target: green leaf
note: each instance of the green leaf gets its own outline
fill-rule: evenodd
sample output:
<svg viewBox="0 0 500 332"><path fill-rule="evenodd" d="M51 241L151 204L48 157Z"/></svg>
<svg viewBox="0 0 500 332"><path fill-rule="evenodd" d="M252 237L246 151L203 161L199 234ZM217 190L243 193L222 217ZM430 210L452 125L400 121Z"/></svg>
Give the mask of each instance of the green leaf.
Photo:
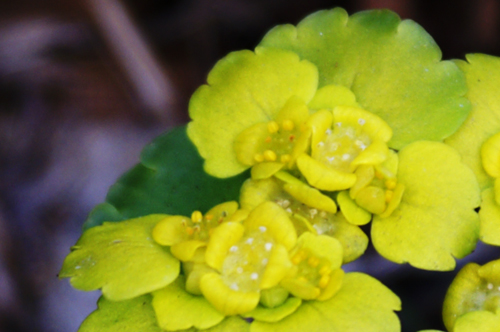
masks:
<svg viewBox="0 0 500 332"><path fill-rule="evenodd" d="M255 53L247 50L231 53L217 63L210 73L207 80L208 84L200 87L192 96L189 106L189 114L193 121L188 124L188 134L200 151L201 156L205 158L205 170L210 174L220 177L226 177L241 173L248 168L237 160L234 143L238 135L246 129L256 124L273 120L278 114L290 97L295 96L307 103L313 98L317 87L317 68L307 61L301 61L297 55L291 52L273 49L256 48Z"/></svg>
<svg viewBox="0 0 500 332"><path fill-rule="evenodd" d="M99 225L106 221L117 221L157 213L189 216L193 211L198 210L205 212L214 206L225 201L238 200L240 187L245 179L249 177L248 172L229 179L218 179L206 174L203 169L203 161L195 147L187 137L185 127L180 127L158 137L149 145L144 148L141 157L141 162L126 173L111 187L106 198L106 202L95 207L84 225L84 229Z"/></svg>
<svg viewBox="0 0 500 332"><path fill-rule="evenodd" d="M359 273L349 273L344 276L342 287L334 297L324 302L316 301L306 301L291 315L276 323L269 323L254 321L251 325L251 332L322 332L326 331L345 332L377 332L381 331L388 332L400 332L399 320L393 310L400 310L401 304L399 298L377 280L365 274Z"/></svg>
<svg viewBox="0 0 500 332"><path fill-rule="evenodd" d="M177 278L180 270L180 262L170 254L169 249L159 245L153 241L151 233L152 229L166 215L151 215L145 217L124 221L120 223L105 223L100 226L85 231L65 260L59 276L63 278L71 278L70 283L77 289L89 291L101 288L104 296L111 300L126 300L155 290L164 287Z"/></svg>
<svg viewBox="0 0 500 332"><path fill-rule="evenodd" d="M458 319L456 323L453 332L474 332L478 331L485 332L498 332L500 324L500 310L495 313L485 311L477 311L468 313Z"/></svg>
<svg viewBox="0 0 500 332"><path fill-rule="evenodd" d="M303 59L310 61L319 68L319 88L331 84L342 85L350 89L356 96L356 100L363 108L378 115L390 125L395 133L389 145L396 150L416 140L442 140L455 132L465 119L470 109L470 104L464 97L466 87L464 75L452 61L441 61L441 52L433 39L424 30L421 26L410 20L401 21L395 13L387 10L376 10L360 12L349 17L345 10L338 8L331 10L320 11L307 17L296 26L284 25L274 28L265 36L260 45L294 51Z"/></svg>
<svg viewBox="0 0 500 332"><path fill-rule="evenodd" d="M500 58L482 54L468 54L466 57L467 61L455 61L460 69L465 73L468 87L468 91L466 95L470 100L473 106L472 110L463 126L452 136L446 140L446 143L456 149L461 155L465 164L473 170L478 179L481 189L483 189L493 186L493 178L487 175L483 168L480 153L481 147L485 142L489 138L500 131Z"/></svg>
<svg viewBox="0 0 500 332"><path fill-rule="evenodd" d="M181 275L177 280L166 287L153 292L153 307L155 311L160 325L164 330L171 331L176 331L181 329L185 329L193 327L198 328L208 328L217 325L226 317L218 311L203 297L190 294L184 289L185 279Z"/></svg>
<svg viewBox="0 0 500 332"><path fill-rule="evenodd" d="M250 332L250 324L240 317L238 316L229 316L219 324L211 328L204 330L199 330L199 332Z"/></svg>
<svg viewBox="0 0 500 332"><path fill-rule="evenodd" d="M460 157L455 150L442 143L421 141L407 146L399 152L399 166L397 178L405 187L401 203L388 218L374 217L371 234L374 246L382 256L397 263L409 263L417 268L432 270L453 270L456 264L453 257L462 258L474 250L479 234L479 218L474 209L480 204L480 195L477 182L471 170L460 161Z"/></svg>
<svg viewBox="0 0 500 332"><path fill-rule="evenodd" d="M481 223L480 232L480 239L485 243L493 245L500 246L500 206L496 202L495 197L495 193L493 188L489 188L482 191L482 200L481 207L479 213Z"/></svg>
<svg viewBox="0 0 500 332"><path fill-rule="evenodd" d="M135 332L139 331L144 332L163 332L157 323L155 314L151 304L151 295L144 295L130 300L114 302L101 297L98 302L98 309L88 316L79 328L78 332Z"/></svg>

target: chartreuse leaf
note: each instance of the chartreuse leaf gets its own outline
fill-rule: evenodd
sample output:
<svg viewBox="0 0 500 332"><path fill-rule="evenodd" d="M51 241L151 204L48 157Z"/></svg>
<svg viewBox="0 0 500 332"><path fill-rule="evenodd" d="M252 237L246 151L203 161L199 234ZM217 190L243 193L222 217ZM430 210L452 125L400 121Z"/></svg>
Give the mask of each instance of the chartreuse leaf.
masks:
<svg viewBox="0 0 500 332"><path fill-rule="evenodd" d="M200 332L250 332L250 324L243 319L238 316L229 316L219 324L211 328L204 330L197 330Z"/></svg>
<svg viewBox="0 0 500 332"><path fill-rule="evenodd" d="M179 127L158 137L142 151L141 162L122 176L110 189L106 198L106 202L99 205L92 211L84 226L85 229L98 225L105 221L117 221L157 213L189 216L195 210L205 212L214 206L225 201L237 200L242 182L250 175L246 173L236 177L227 179L219 179L206 174L203 169L203 162L196 149L187 136L185 127Z"/></svg>
<svg viewBox="0 0 500 332"><path fill-rule="evenodd" d="M166 286L178 277L181 263L170 254L169 249L156 244L153 240L151 234L152 228L166 215L151 215L144 217L128 220L120 223L105 223L100 226L85 231L64 261L59 277L64 278L71 278L70 283L77 289L89 291L101 288L104 296L108 299L115 301L130 299Z"/></svg>
<svg viewBox="0 0 500 332"><path fill-rule="evenodd" d="M169 331L176 331L193 327L202 329L214 326L221 322L225 316L215 309L204 297L194 295L187 293L184 287L185 283L185 278L181 275L177 280L166 287L153 292L153 307L156 313L159 325L163 329Z"/></svg>
<svg viewBox="0 0 500 332"><path fill-rule="evenodd" d="M335 331L350 332L373 332L377 331L392 332L400 331L400 324L394 310L400 310L401 304L399 298L377 280L365 274L359 273L349 273L344 276L342 287L332 298L326 301L306 301L291 315L276 323L269 323L254 321L251 325L251 332L300 332L304 331L313 332Z"/></svg>
<svg viewBox="0 0 500 332"><path fill-rule="evenodd" d="M495 199L495 193L493 188L489 188L482 191L482 201L480 210L479 215L481 220L480 235L481 240L486 243L494 245L500 246L500 205L498 205Z"/></svg>
<svg viewBox="0 0 500 332"><path fill-rule="evenodd" d="M79 328L78 332L135 332L139 331L144 332L160 332L164 331L158 325L154 311L151 305L151 295L144 295L129 300L121 301L108 301L105 297L101 297L98 302L98 309L88 316Z"/></svg>
<svg viewBox="0 0 500 332"><path fill-rule="evenodd" d="M470 109L470 104L464 97L466 86L464 76L452 61L441 61L441 52L432 37L426 33L422 27L410 20L401 21L395 13L387 10L376 10L360 12L349 17L345 10L338 8L331 10L320 11L307 17L296 26L284 25L274 28L265 36L260 45L293 51L303 59L310 61L318 67L319 75L319 87L333 84L345 86L352 91L361 107L378 115L390 125L394 132L390 147L398 149L411 142L418 140L442 140L455 132L465 119Z"/></svg>
<svg viewBox="0 0 500 332"><path fill-rule="evenodd" d="M466 76L468 89L467 96L473 105L472 110L463 126L453 135L445 141L446 143L455 148L461 154L464 163L472 169L478 179L481 189L487 188L493 185L493 180L485 171L482 165L480 153L482 145L492 136L500 131L500 88L498 84L500 80L500 58L482 54L468 54L466 57L467 61L456 60L456 63Z"/></svg>
<svg viewBox="0 0 500 332"><path fill-rule="evenodd" d="M291 96L299 97L303 102L308 103L316 92L318 76L316 67L307 61L301 61L297 55L291 52L274 49L256 48L255 53L250 51L240 51L231 53L217 63L210 73L207 80L208 84L200 87L192 96L189 106L189 113L192 119L188 126L188 135L197 147L200 154L205 160L205 169L208 173L218 177L228 177L241 173L248 167L238 162L233 145L236 137L244 130L256 124L270 121L274 119Z"/></svg>
<svg viewBox="0 0 500 332"><path fill-rule="evenodd" d="M385 219L375 215L372 226L372 239L375 247L380 254L390 260L399 263L407 262L418 268L432 270L452 270L455 266L454 257L461 258L470 253L475 247L479 234L479 219L474 210L480 203L479 188L472 171L460 161L460 157L456 151L443 143L422 141L406 146L399 154L399 166L397 178L406 188L400 204L392 214Z"/></svg>

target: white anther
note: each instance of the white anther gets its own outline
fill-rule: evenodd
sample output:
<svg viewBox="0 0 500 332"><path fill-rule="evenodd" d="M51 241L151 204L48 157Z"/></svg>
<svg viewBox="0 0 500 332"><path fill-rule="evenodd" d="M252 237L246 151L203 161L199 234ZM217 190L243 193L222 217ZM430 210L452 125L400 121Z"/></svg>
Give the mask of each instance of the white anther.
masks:
<svg viewBox="0 0 500 332"><path fill-rule="evenodd" d="M342 123L340 122L338 122L334 124L337 126L340 127L342 126Z"/></svg>
<svg viewBox="0 0 500 332"><path fill-rule="evenodd" d="M321 141L316 145L319 147L323 147L324 146L324 142L322 141Z"/></svg>
<svg viewBox="0 0 500 332"><path fill-rule="evenodd" d="M282 206L283 208L287 208L290 204L290 201L288 200L283 200L282 202Z"/></svg>
<svg viewBox="0 0 500 332"><path fill-rule="evenodd" d="M239 267L236 269L237 273L241 273L239 274L243 273L243 268L241 267Z"/></svg>
<svg viewBox="0 0 500 332"><path fill-rule="evenodd" d="M239 289L238 285L236 283L232 283L230 287L232 290L238 291Z"/></svg>
<svg viewBox="0 0 500 332"><path fill-rule="evenodd" d="M262 260L262 265L267 265L268 261L268 260L269 259L265 258L263 259Z"/></svg>
<svg viewBox="0 0 500 332"><path fill-rule="evenodd" d="M492 290L494 287L492 283L488 283L487 286L488 290Z"/></svg>
<svg viewBox="0 0 500 332"><path fill-rule="evenodd" d="M261 232L263 233L266 232L267 228L264 226L259 226L260 233Z"/></svg>
<svg viewBox="0 0 500 332"><path fill-rule="evenodd" d="M362 118L358 119L358 121L359 125L363 125L367 122L363 119Z"/></svg>
<svg viewBox="0 0 500 332"><path fill-rule="evenodd" d="M312 218L313 217L318 213L318 210L314 209L310 209L309 212Z"/></svg>
<svg viewBox="0 0 500 332"><path fill-rule="evenodd" d="M327 159L329 162L333 162L335 159L335 157L333 156L331 157L327 157Z"/></svg>
<svg viewBox="0 0 500 332"><path fill-rule="evenodd" d="M327 213L325 211L321 211L320 213L320 217L322 218L326 218L327 217Z"/></svg>
<svg viewBox="0 0 500 332"><path fill-rule="evenodd" d="M273 244L269 242L265 244L265 247L266 251L270 251L272 249L273 245Z"/></svg>
<svg viewBox="0 0 500 332"><path fill-rule="evenodd" d="M292 212L291 208L287 208L286 211L287 212L291 214Z"/></svg>
<svg viewBox="0 0 500 332"><path fill-rule="evenodd" d="M350 154L343 154L342 156L342 160L346 161L347 160L350 158Z"/></svg>
<svg viewBox="0 0 500 332"><path fill-rule="evenodd" d="M327 129L325 132L326 135L331 135L332 134L332 130L331 129Z"/></svg>
<svg viewBox="0 0 500 332"><path fill-rule="evenodd" d="M248 238L246 241L247 244L252 244L254 240L253 238Z"/></svg>
<svg viewBox="0 0 500 332"><path fill-rule="evenodd" d="M258 274L254 272L254 273L251 274L250 277L252 280L257 280L258 278Z"/></svg>
<svg viewBox="0 0 500 332"><path fill-rule="evenodd" d="M231 252L235 252L238 251L238 247L237 246L234 246L230 247L229 251Z"/></svg>

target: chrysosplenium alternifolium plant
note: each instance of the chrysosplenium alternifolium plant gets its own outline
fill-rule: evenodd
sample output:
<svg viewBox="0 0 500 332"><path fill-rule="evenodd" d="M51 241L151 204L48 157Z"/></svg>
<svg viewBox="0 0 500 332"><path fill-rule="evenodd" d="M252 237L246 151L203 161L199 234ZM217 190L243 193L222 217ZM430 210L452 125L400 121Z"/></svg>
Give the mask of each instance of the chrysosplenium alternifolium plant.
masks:
<svg viewBox="0 0 500 332"><path fill-rule="evenodd" d="M98 309L85 320L79 331L400 331L400 323L394 311L401 309L400 299L377 280L360 272L345 273L341 267L363 255L370 239L359 226L372 222L370 237L376 250L389 260L422 269L443 271L455 269L455 258L462 258L473 251L479 238L489 244L500 245L500 128L495 112L500 104L496 91L500 75L500 59L473 54L465 61L441 61L441 52L433 40L418 24L385 10L366 11L350 16L340 8L314 13L295 26L285 25L272 29L254 51L246 50L231 53L216 64L204 85L195 92L189 104L190 124L158 138L142 152L141 162L110 188L106 202L95 207L85 225L85 231L64 262L60 277L68 277L74 287L84 290L103 290ZM481 266L468 264L450 287L444 307L444 320L450 332L472 331L479 319L486 329L498 327L500 304L500 273L498 261Z"/></svg>

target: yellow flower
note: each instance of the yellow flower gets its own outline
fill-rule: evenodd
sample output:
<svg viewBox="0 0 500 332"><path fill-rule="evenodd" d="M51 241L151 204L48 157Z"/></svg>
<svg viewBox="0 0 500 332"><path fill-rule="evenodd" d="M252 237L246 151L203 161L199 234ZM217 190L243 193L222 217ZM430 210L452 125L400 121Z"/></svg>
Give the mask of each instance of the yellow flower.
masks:
<svg viewBox="0 0 500 332"><path fill-rule="evenodd" d="M215 229L208 244L205 256L206 264L217 272L205 273L200 279L200 289L205 298L218 310L226 315L231 315L247 313L257 307L260 299L260 290L269 289L279 284L292 266L288 256L288 251L295 246L297 237L292 224L285 212L277 204L270 202L266 202L254 209L242 223L234 222L226 222Z"/></svg>

